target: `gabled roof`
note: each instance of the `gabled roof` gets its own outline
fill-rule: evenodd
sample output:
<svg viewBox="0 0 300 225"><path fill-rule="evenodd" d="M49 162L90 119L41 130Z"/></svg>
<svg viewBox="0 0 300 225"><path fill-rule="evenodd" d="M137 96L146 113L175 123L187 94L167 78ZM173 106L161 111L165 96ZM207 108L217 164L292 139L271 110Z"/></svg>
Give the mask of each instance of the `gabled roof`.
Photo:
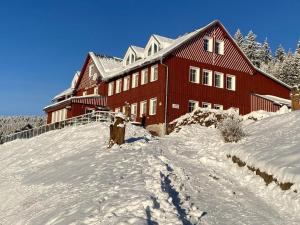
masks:
<svg viewBox="0 0 300 225"><path fill-rule="evenodd" d="M216 20L203 27L195 30L189 33L187 33L175 39L168 38L158 35L152 35L157 41L163 45L163 48L156 53L150 56L144 57L126 66L122 63L122 59L114 57L108 57L98 56L94 53L90 51L89 55L93 60L99 71L103 80L106 81L115 78L145 65L161 60L169 54L174 50L181 46L189 40L199 34L205 31L211 27L217 24L227 33L228 38L232 41L243 57L254 70L259 72L277 82L290 89L291 87L273 76L261 70L255 66L243 52L239 47L226 29L219 21ZM139 47L133 46L133 51L140 52L145 49Z"/></svg>
<svg viewBox="0 0 300 225"><path fill-rule="evenodd" d="M144 57L144 53L145 49L141 47L135 46L131 45L133 46L130 46L135 53L136 53L138 59L139 58L143 58Z"/></svg>
<svg viewBox="0 0 300 225"><path fill-rule="evenodd" d="M163 48L167 47L173 43L174 41L174 39L169 38L165 37L155 34L152 36L161 44Z"/></svg>

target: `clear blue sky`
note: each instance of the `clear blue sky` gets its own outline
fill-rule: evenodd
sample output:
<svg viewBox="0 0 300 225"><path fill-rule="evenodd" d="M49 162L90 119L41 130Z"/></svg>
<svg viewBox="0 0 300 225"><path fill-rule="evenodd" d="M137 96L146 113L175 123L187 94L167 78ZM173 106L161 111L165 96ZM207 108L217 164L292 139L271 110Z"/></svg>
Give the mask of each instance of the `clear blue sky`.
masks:
<svg viewBox="0 0 300 225"><path fill-rule="evenodd" d="M245 1L241 0L229 1L168 0L170 1L116 0L105 1L97 0L50 0L46 1L34 0L10 0L0 2L0 115L43 115L42 108L49 103L52 97L69 86L73 75L76 70L80 69L88 51L121 57L122 58L129 44L144 46L152 33L174 37L202 26L218 18L233 35L239 27L244 35L251 29L258 35L259 42L267 36L273 50L281 43L285 48L294 50L300 35L299 23L300 19L300 1L296 0L272 0L267 1L259 0Z"/></svg>

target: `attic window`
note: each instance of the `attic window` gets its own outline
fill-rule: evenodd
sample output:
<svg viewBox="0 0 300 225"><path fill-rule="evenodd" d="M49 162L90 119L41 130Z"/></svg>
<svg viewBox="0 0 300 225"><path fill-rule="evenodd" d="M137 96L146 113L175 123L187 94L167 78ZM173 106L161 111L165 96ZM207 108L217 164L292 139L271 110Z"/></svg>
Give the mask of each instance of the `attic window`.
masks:
<svg viewBox="0 0 300 225"><path fill-rule="evenodd" d="M150 56L152 52L152 46L150 46L148 50L148 56Z"/></svg>
<svg viewBox="0 0 300 225"><path fill-rule="evenodd" d="M154 43L153 47L154 45L154 54L158 51L158 47L156 43Z"/></svg>
<svg viewBox="0 0 300 225"><path fill-rule="evenodd" d="M131 64L135 62L135 55L131 53L131 55L130 53L126 59L126 65L127 65Z"/></svg>
<svg viewBox="0 0 300 225"><path fill-rule="evenodd" d="M94 65L93 64L89 66L89 77L92 77L93 75L93 71Z"/></svg>
<svg viewBox="0 0 300 225"><path fill-rule="evenodd" d="M204 37L204 43L203 41L204 45L204 47L203 45L205 51L212 52L213 50L213 39L210 37L206 37L208 36Z"/></svg>

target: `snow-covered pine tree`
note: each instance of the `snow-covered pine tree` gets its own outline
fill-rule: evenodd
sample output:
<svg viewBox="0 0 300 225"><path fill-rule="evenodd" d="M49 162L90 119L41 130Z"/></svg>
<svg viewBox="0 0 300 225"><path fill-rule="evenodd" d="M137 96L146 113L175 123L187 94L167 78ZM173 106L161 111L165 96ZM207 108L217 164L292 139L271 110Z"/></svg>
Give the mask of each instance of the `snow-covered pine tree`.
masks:
<svg viewBox="0 0 300 225"><path fill-rule="evenodd" d="M287 84L291 85L289 86L299 85L299 80L297 64L295 59L295 55L289 49L289 51L284 58L283 62L281 63L281 67L279 68L279 72L277 76L278 78Z"/></svg>
<svg viewBox="0 0 300 225"><path fill-rule="evenodd" d="M238 46L243 50L244 44L244 38L240 30L241 29L238 29L235 34L234 37L234 39Z"/></svg>
<svg viewBox="0 0 300 225"><path fill-rule="evenodd" d="M283 62L284 59L286 54L284 49L281 44L280 44L278 48L276 50L275 55L275 59L281 62Z"/></svg>
<svg viewBox="0 0 300 225"><path fill-rule="evenodd" d="M297 45L294 55L294 58L297 70L297 74L299 82L298 85L300 84L300 40L299 38Z"/></svg>
<svg viewBox="0 0 300 225"><path fill-rule="evenodd" d="M251 31L250 30L248 34L245 38L244 44L244 48L243 50L244 52L254 65L258 67L259 69L260 65L260 54L261 44L256 41L256 35Z"/></svg>
<svg viewBox="0 0 300 225"><path fill-rule="evenodd" d="M268 73L270 73L271 67L272 62L273 58L271 50L268 43L267 38L266 38L262 45L261 49L260 50L259 58L260 62L260 69Z"/></svg>
<svg viewBox="0 0 300 225"><path fill-rule="evenodd" d="M260 58L261 62L267 64L271 61L273 57L272 58L272 53L268 43L267 38L266 38L262 45L261 49L260 50Z"/></svg>

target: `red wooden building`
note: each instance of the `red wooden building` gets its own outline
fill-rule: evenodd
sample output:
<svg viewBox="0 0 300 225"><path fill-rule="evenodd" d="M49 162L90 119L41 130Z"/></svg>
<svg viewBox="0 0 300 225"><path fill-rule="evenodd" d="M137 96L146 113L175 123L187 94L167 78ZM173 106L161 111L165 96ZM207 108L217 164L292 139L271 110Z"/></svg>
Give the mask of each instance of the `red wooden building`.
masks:
<svg viewBox="0 0 300 225"><path fill-rule="evenodd" d="M72 82L72 87L55 97L53 103L44 109L48 115L48 123L52 123L89 112L93 110L106 108L115 111L122 111L127 102L131 106L131 110L135 120L139 122L144 113L147 117L146 122L148 128L163 134L166 124L197 107L208 107L220 109L237 108L241 114L246 114L254 110L261 109L269 111L277 111L280 105L287 104L290 90L289 86L270 75L263 72L256 68L242 52L222 24L218 21L214 21L204 27L174 39L168 38L153 34L144 48L133 46L129 47L123 59L98 55L92 52L88 53L80 73L76 74Z"/></svg>

